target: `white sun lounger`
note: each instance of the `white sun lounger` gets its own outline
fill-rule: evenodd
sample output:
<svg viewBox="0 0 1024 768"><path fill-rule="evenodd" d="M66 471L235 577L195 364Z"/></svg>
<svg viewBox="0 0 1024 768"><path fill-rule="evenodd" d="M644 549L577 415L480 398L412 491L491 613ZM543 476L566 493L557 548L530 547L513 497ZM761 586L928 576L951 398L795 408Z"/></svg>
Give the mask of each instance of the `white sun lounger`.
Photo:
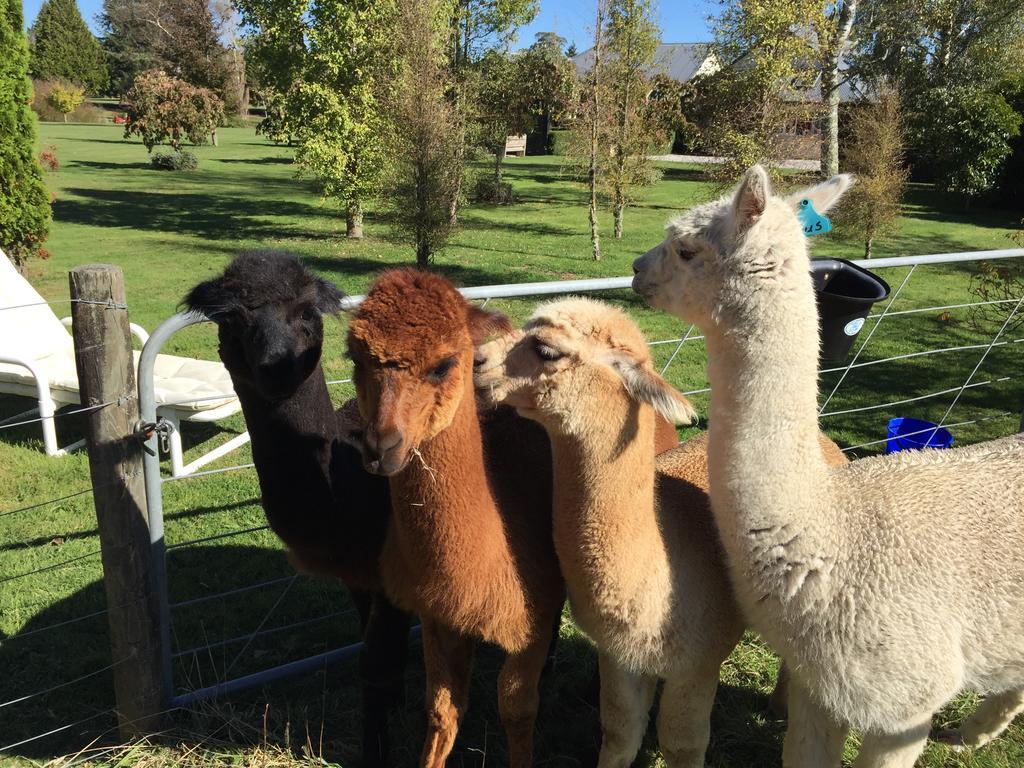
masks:
<svg viewBox="0 0 1024 768"><path fill-rule="evenodd" d="M59 456L82 447L83 440L61 448L58 443L54 415L58 407L81 404L72 337L66 326L70 326L70 317L60 320L48 304L0 250L0 393L35 398L37 407L3 421L8 424L32 417L40 418L45 450L48 455ZM241 410L228 373L221 363L169 355L158 355L154 370L154 380L158 413L173 426L168 442L172 473L176 478L190 473L249 441L247 431L188 464L184 466L179 426L181 421L210 422L222 419ZM142 328L132 323L132 331L144 344L148 336ZM140 352L135 351L136 372Z"/></svg>

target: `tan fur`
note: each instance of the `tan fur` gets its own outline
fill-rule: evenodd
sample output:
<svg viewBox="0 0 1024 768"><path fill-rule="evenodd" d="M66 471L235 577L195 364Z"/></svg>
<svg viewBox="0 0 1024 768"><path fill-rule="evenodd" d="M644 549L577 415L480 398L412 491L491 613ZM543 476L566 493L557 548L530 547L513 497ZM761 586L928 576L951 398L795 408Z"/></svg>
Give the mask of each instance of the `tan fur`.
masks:
<svg viewBox="0 0 1024 768"><path fill-rule="evenodd" d="M662 750L669 766L702 767L709 734L709 717L720 665L741 636L743 623L731 592L708 500L706 436L702 434L654 459L649 447L658 417L649 402L670 413L693 410L653 369L648 346L632 320L620 310L586 299L568 299L542 305L516 339L499 339L478 353L477 388L503 399L545 426L551 438L555 470L554 538L576 620L598 646L601 658L601 715L604 734L599 766L629 766L635 757L645 728L656 679L666 680L658 726ZM836 462L846 462L836 446L822 436L822 445ZM547 353L563 354L557 361L544 360Z"/></svg>
<svg viewBox="0 0 1024 768"><path fill-rule="evenodd" d="M1024 437L1019 436L959 449L895 454L828 469L816 448L818 324L806 242L795 212L796 201L807 196L821 213L837 201L851 180L841 176L784 199L773 196L764 170L754 167L731 197L700 207L671 223L666 241L635 262L634 288L653 304L698 325L707 339L712 393L709 452L711 500L739 600L753 624L791 665L790 724L783 753L785 766L838 767L848 726L864 732L856 767L910 768L923 748L933 712L966 687L989 695L957 735L964 745L977 746L996 736L1024 706Z"/></svg>

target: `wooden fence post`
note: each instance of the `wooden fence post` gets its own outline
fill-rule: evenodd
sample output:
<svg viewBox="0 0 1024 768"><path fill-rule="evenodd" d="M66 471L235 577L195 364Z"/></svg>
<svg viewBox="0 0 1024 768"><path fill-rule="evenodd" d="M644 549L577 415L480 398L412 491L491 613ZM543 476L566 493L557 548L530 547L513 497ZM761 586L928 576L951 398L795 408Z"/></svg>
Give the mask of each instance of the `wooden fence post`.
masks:
<svg viewBox="0 0 1024 768"><path fill-rule="evenodd" d="M130 738L159 730L163 702L157 605L151 578L151 551L145 499L141 442L133 434L139 416L136 383L122 270L111 265L89 265L76 268L69 273L75 355L83 407L111 403L87 412L87 445L101 547L111 644L114 682L121 738Z"/></svg>

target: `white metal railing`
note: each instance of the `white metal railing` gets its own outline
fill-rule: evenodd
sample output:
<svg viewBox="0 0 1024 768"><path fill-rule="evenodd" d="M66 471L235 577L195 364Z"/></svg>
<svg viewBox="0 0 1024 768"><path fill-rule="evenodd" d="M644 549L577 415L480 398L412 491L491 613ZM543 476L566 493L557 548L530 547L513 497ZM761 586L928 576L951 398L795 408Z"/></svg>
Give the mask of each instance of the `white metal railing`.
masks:
<svg viewBox="0 0 1024 768"><path fill-rule="evenodd" d="M1006 420L1005 432L1016 431L1016 416L1024 402L1021 392L1006 396L994 411L951 422L947 421L965 393L1010 382L1020 384L1019 365L1001 375L977 376L993 350L1022 352L1024 338L1003 338L1003 333L1021 309L1024 298L993 301L942 303L929 302L926 306L896 309L917 269L1000 259L1024 259L1024 249L999 250L901 257L853 262L871 270L907 269L882 310L869 315L859 345L847 364L822 371L822 376L838 375L821 407L821 418L832 420L930 401L949 395L954 395L939 424L950 428ZM168 699L176 706L220 693L264 683L348 656L357 648L356 644L214 685L175 697L173 658L171 647L171 610L184 604L172 605L168 599L165 554L168 549L188 546L210 538L165 545L162 484L252 469L252 463L217 468L176 477L161 477L155 433L148 443L153 455L145 455L145 472L152 541L155 550L160 601L161 632L164 643L164 683ZM873 357L865 353L881 327L933 313L968 310L975 307L1006 304L1007 314L1001 330L968 343L946 343L932 348ZM968 376L957 385L913 396L827 408L839 394L852 388L850 376L861 371L874 372L884 365L902 365L976 351L980 353ZM462 289L463 295L472 300L519 299L576 293L593 293L619 290L630 287L631 277L483 286ZM152 375L153 362L166 340L180 329L205 320L198 315L183 313L170 318L157 328L143 350L139 371L140 410L143 421L157 421ZM682 351L704 339L692 326L684 334L648 342L656 348L675 345L661 369L667 373L679 361ZM254 636L287 631L288 625L264 629L280 598L250 634L212 642L209 647L248 643ZM283 584L290 588L294 580L284 577L201 596L198 600L207 601ZM885 443L886 438L859 441L843 450L851 452ZM344 298L342 308L350 311L361 303L362 295ZM710 391L706 385L685 389L686 395L702 395ZM266 528L261 526L216 535L241 535ZM333 385L350 383L346 378L329 381ZM295 627L309 622L302 619Z"/></svg>

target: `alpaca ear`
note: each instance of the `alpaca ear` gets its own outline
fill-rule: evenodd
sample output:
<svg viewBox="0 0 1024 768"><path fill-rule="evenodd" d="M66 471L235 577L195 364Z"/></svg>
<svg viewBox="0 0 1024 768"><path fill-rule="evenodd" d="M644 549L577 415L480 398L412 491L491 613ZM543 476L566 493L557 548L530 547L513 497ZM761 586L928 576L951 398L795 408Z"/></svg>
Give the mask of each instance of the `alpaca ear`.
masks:
<svg viewBox="0 0 1024 768"><path fill-rule="evenodd" d="M473 305L469 305L467 323L474 346L479 346L488 340L493 334L504 334L511 333L513 328L507 317L503 314L482 309Z"/></svg>
<svg viewBox="0 0 1024 768"><path fill-rule="evenodd" d="M840 174L818 184L787 195L786 200L794 210L798 210L800 200L809 199L817 213L823 213L836 205L845 193L857 181L852 174Z"/></svg>
<svg viewBox="0 0 1024 768"><path fill-rule="evenodd" d="M212 320L224 310L223 277L218 277L203 282L192 288L182 301L181 305L193 312L199 313Z"/></svg>
<svg viewBox="0 0 1024 768"><path fill-rule="evenodd" d="M733 202L733 212L740 231L744 231L757 222L764 212L771 194L771 185L767 173L760 165L754 165L747 172L737 188Z"/></svg>
<svg viewBox="0 0 1024 768"><path fill-rule="evenodd" d="M697 418L696 411L688 399L676 390L647 364L640 364L626 356L621 354L612 354L606 361L618 375L630 397L636 401L648 404L658 413L671 423L680 425L693 423Z"/></svg>
<svg viewBox="0 0 1024 768"><path fill-rule="evenodd" d="M346 295L332 283L317 277L314 281L316 289L316 298L315 305L323 314L337 314L341 309L341 301Z"/></svg>

